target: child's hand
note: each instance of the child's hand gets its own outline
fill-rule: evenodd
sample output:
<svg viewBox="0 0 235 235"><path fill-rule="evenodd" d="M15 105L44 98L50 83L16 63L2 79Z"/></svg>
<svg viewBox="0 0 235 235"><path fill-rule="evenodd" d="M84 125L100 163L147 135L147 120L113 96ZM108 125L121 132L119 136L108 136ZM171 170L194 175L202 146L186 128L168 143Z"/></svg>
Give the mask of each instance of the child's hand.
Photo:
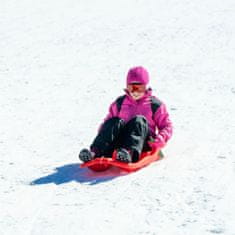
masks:
<svg viewBox="0 0 235 235"><path fill-rule="evenodd" d="M161 136L157 136L156 139L152 138L151 137L150 141L148 141L149 146L153 149L158 149L164 147L165 143L165 141L162 141L160 137Z"/></svg>

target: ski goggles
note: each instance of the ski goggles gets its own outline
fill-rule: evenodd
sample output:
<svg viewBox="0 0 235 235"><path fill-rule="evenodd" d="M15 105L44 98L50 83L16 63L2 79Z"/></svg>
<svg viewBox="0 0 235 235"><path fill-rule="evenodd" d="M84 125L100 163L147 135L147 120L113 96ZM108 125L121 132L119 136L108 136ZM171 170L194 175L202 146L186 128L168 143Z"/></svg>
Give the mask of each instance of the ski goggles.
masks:
<svg viewBox="0 0 235 235"><path fill-rule="evenodd" d="M127 90L130 92L140 92L141 93L146 91L146 85L142 84L136 84L132 83L134 84L128 84L127 86Z"/></svg>

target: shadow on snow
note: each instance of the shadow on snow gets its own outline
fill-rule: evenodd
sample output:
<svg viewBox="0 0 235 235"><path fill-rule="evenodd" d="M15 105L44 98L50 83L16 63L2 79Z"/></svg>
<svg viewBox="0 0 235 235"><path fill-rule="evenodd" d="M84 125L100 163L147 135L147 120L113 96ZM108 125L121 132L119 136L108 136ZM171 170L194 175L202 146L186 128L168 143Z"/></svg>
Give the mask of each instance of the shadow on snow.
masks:
<svg viewBox="0 0 235 235"><path fill-rule="evenodd" d="M57 185L68 183L72 181L75 181L81 183L86 183L90 185L94 185L100 183L106 182L114 179L115 178L126 175L127 173L117 168L113 167L111 168L106 171L100 172L94 172L90 170L87 168L80 168L80 164L74 163L75 164L70 164L55 168L55 172L46 176L41 177L32 181L30 184L33 185L41 185L46 184L53 183Z"/></svg>

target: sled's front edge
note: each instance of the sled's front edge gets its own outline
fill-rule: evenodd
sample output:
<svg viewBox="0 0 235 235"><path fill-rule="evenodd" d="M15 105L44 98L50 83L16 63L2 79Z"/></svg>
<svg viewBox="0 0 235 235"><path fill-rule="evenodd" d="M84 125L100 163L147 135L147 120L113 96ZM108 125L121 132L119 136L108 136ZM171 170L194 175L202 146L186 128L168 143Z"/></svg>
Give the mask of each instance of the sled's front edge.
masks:
<svg viewBox="0 0 235 235"><path fill-rule="evenodd" d="M95 171L103 171L111 167L112 166L118 167L126 171L130 172L135 171L148 165L152 162L159 160L163 157L161 150L156 149L149 152L144 153L141 155L141 159L137 162L135 163L125 163L115 160L115 159L114 155L113 158L105 158L103 157L94 159L94 160L84 163L79 166L82 168L87 167Z"/></svg>

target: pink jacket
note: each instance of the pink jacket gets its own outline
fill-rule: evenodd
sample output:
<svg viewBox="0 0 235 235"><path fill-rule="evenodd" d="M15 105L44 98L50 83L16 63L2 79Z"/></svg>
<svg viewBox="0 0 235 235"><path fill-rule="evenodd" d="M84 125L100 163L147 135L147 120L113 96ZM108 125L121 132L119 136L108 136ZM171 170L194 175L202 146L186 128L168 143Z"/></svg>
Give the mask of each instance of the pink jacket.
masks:
<svg viewBox="0 0 235 235"><path fill-rule="evenodd" d="M150 88L146 93L141 99L136 101L126 92L126 96L122 104L120 112L119 112L115 101L110 105L109 112L104 121L105 121L113 117L118 117L122 119L127 122L131 119L137 115L143 115L147 120L149 127L150 133L155 139L155 144L160 146L164 146L167 141L169 140L172 135L172 122L170 121L168 112L167 112L165 104L159 101L161 103L159 108L157 110L154 115L152 113L150 97L152 96L152 92Z"/></svg>

